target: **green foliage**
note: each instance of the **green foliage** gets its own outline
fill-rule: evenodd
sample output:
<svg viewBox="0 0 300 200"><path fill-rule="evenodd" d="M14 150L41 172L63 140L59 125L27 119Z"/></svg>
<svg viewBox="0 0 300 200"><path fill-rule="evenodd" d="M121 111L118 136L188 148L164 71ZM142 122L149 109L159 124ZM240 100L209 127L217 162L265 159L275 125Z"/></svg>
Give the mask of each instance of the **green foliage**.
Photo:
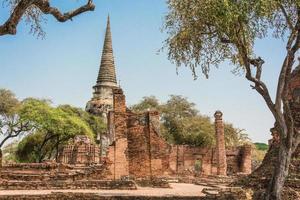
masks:
<svg viewBox="0 0 300 200"><path fill-rule="evenodd" d="M202 168L202 161L200 160L196 160L195 165L195 171L197 172L201 172Z"/></svg>
<svg viewBox="0 0 300 200"><path fill-rule="evenodd" d="M45 136L43 133L37 132L36 133L29 135L22 139L22 140L18 145L15 154L16 157L19 162L32 163L38 162L41 157L41 155L44 155L44 157L48 155L49 156L52 147L51 143L47 143L41 150L40 146L43 142Z"/></svg>
<svg viewBox="0 0 300 200"><path fill-rule="evenodd" d="M0 144L0 148L3 147L7 140L20 136L27 132L29 132L32 128L30 124L25 120L21 117L19 116L19 112L21 108L22 105L11 91L4 89L0 89L0 137L1 139Z"/></svg>
<svg viewBox="0 0 300 200"><path fill-rule="evenodd" d="M165 103L167 104L162 105L163 118L167 120L171 119L180 120L178 119L183 119L187 117L195 117L199 111L195 108L195 104L191 102L189 102L187 98L183 97L180 95L170 95L170 99Z"/></svg>
<svg viewBox="0 0 300 200"><path fill-rule="evenodd" d="M19 107L20 103L13 93L9 90L3 89L0 88L0 115L10 115L15 114Z"/></svg>
<svg viewBox="0 0 300 200"><path fill-rule="evenodd" d="M254 143L254 144L256 148L256 149L264 151L267 151L269 147L267 144L263 143Z"/></svg>
<svg viewBox="0 0 300 200"><path fill-rule="evenodd" d="M249 135L245 133L243 129L239 129L234 127L233 124L224 122L224 126L225 140L226 146L237 146L242 145L246 143L250 143L251 141L248 136Z"/></svg>
<svg viewBox="0 0 300 200"><path fill-rule="evenodd" d="M93 140L97 137L97 134L102 134L105 130L106 127L101 118L92 115L79 108L77 108L67 105L63 105L56 108L51 106L51 102L47 100L41 100L32 98L28 98L20 102L10 90L0 89L0 132L3 136L4 140L0 142L0 147L10 138L18 136L22 134L28 133L29 135L22 139L19 145L18 144L16 155L10 155L13 157L9 160L18 160L21 162L40 162L44 159L51 159L57 156L59 147L64 144L70 139L77 135L86 135ZM33 132L35 134L29 134Z"/></svg>
<svg viewBox="0 0 300 200"><path fill-rule="evenodd" d="M233 1L229 0L200 0L196 1L184 0L167 0L169 11L165 19L165 29L168 34L168 38L165 43L168 49L169 59L173 61L179 66L182 65L190 66L196 77L195 67L200 66L204 74L208 76L211 65L216 66L221 62L225 60L229 60L235 65L243 68L245 63L245 56L252 58L256 57L253 50L255 40L266 37L269 31L273 30L273 36L277 38L285 36L285 33L289 30L289 26L295 26L297 18L297 7L300 1L256 0L252 1L246 0Z"/></svg>
<svg viewBox="0 0 300 200"><path fill-rule="evenodd" d="M150 96L148 97L143 97L143 100L139 103L130 107L130 109L136 112L143 112L147 111L154 110L160 111L161 110L160 105L158 99L154 96Z"/></svg>
<svg viewBox="0 0 300 200"><path fill-rule="evenodd" d="M201 115L193 117L189 117L179 121L177 129L175 133L176 133L176 139L178 144L186 144L196 146L212 146L214 143L214 128L210 122L210 120L208 117L200 116Z"/></svg>
<svg viewBox="0 0 300 200"><path fill-rule="evenodd" d="M22 107L20 111L20 117L30 122L35 128L36 133L25 138L22 141L18 147L18 157L21 162L40 162L47 157L51 158L55 155L57 156L59 147L64 144L70 139L77 135L86 135L93 140L96 134L93 131L95 124L88 124L89 119L98 125L98 121L89 116L79 109L73 108L70 106L63 106L56 108L52 107L49 101L34 99L31 98L23 100Z"/></svg>
<svg viewBox="0 0 300 200"><path fill-rule="evenodd" d="M106 125L101 117L93 115L85 111L80 108L73 107L69 105L62 105L57 108L60 109L64 112L68 113L69 115L73 115L78 117L88 124L94 135L94 139L96 139L98 133L99 134L104 134L106 130Z"/></svg>
<svg viewBox="0 0 300 200"><path fill-rule="evenodd" d="M11 163L12 163L18 162L18 160L15 155L16 149L17 151L18 141L15 141L5 146L2 151L3 156L3 160L2 160L4 164Z"/></svg>
<svg viewBox="0 0 300 200"><path fill-rule="evenodd" d="M186 98L179 95L171 95L169 100L165 103L159 105L159 101L153 96L149 97L144 97L142 101L138 104L132 106L133 110L137 112L141 112L149 110L157 110L161 112L161 126L160 130L162 135L169 143L174 144L184 144L198 146L212 146L215 142L215 129L214 125L209 117L201 115L197 109L195 108L195 104L191 102ZM227 146L237 146L249 140L246 134L241 130L234 128L232 124L225 123L225 140Z"/></svg>
<svg viewBox="0 0 300 200"><path fill-rule="evenodd" d="M268 145L263 143L253 143L252 148L252 162L254 169L255 169L260 166L265 157L266 154L268 150Z"/></svg>
<svg viewBox="0 0 300 200"><path fill-rule="evenodd" d="M57 135L63 138L71 138L77 135L83 134L93 138L93 133L88 124L81 120L77 115L68 113L59 108L54 108L50 106L49 102L43 100L31 99L27 99L23 101L23 106L20 112L20 116L25 119L26 119L32 123L35 124L35 128L40 131L49 134Z"/></svg>

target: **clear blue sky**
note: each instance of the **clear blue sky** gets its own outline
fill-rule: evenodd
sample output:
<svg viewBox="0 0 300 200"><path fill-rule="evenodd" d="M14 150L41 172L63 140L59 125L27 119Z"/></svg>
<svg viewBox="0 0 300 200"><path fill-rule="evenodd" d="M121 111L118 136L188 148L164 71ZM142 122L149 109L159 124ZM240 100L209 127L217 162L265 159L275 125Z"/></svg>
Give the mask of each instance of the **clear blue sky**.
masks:
<svg viewBox="0 0 300 200"><path fill-rule="evenodd" d="M126 95L128 104L131 105L141 100L143 96L155 95L160 101L166 101L171 93L185 96L196 103L201 113L212 117L216 109L223 111L225 120L232 123L237 127L245 129L253 141L266 142L271 137L269 131L274 122L273 118L262 99L255 91L250 88L250 83L242 76L236 76L231 73L233 67L224 62L218 69L213 69L208 80L201 76L195 82L189 69L184 67L179 70L179 75L176 75L176 67L167 58L166 53L157 53L166 38L166 34L161 32L164 16L168 10L164 0L132 0L128 1L120 0L95 0L96 10L82 15L67 23L58 23L50 16L46 16L47 22L43 26L47 36L44 40L38 39L29 34L29 28L23 21L18 28L17 36L0 36L0 87L12 90L19 98L34 97L51 99L55 105L62 104L69 104L84 108L87 101L92 97L92 87L96 81L105 30L107 13L110 13L113 38L114 55L117 68L117 76ZM284 42L269 38L262 41L257 41L256 53L265 59L264 73L263 77L270 88L271 94L275 92L277 78L284 53ZM85 3L85 1L66 1L52 0L52 4L66 10ZM0 7L0 22L1 24L8 18L8 9Z"/></svg>

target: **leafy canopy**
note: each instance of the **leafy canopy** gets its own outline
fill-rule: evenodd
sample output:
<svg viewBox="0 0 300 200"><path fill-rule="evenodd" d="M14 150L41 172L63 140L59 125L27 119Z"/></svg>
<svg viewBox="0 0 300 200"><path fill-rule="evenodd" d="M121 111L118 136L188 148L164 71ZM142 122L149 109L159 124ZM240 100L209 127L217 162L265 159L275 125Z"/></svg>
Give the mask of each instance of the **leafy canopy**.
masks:
<svg viewBox="0 0 300 200"><path fill-rule="evenodd" d="M13 93L9 90L3 89L0 88L0 115L10 115L15 114L19 107L20 103Z"/></svg>
<svg viewBox="0 0 300 200"><path fill-rule="evenodd" d="M0 87L0 134L1 138L0 143L0 150L8 140L12 138L15 138L24 134L28 132L32 129L31 124L26 121L26 120L19 116L19 112L22 106L18 99L15 96L10 90L2 89Z"/></svg>
<svg viewBox="0 0 300 200"><path fill-rule="evenodd" d="M88 114L81 110L67 105L57 107L52 107L49 101L27 98L22 103L22 107L20 111L20 115L22 119L25 119L35 126L35 133L24 138L20 143L17 150L16 155L20 162L40 162L47 159L57 158L59 148L64 144L77 135L86 135L93 140L96 136L96 126L102 127L101 121L95 118L90 117Z"/></svg>
<svg viewBox="0 0 300 200"><path fill-rule="evenodd" d="M23 101L23 106L20 112L20 116L34 124L36 129L42 132L45 132L50 134L54 134L64 138L71 138L77 135L83 134L93 138L93 133L88 124L75 115L71 115L65 112L59 108L55 108L51 107L49 102L44 100L31 99L27 99Z"/></svg>
<svg viewBox="0 0 300 200"><path fill-rule="evenodd" d="M169 11L165 20L165 29L169 36L165 42L166 46L169 50L169 59L173 61L179 66L182 64L190 67L196 77L195 67L200 66L204 74L208 77L209 71L211 65L216 66L224 60L228 60L238 67L244 68L245 60L246 55L246 59L255 57L253 49L255 40L266 37L269 31L273 30L273 36L277 38L285 36L289 28L296 24L297 14L297 8L300 4L300 0L289 1L267 0L253 0L255 1L244 0L167 0Z"/></svg>
<svg viewBox="0 0 300 200"><path fill-rule="evenodd" d="M148 97L143 97L143 100L130 108L136 112L144 112L150 110L158 110L161 114L161 123L160 130L162 135L169 143L178 144L185 144L197 146L212 146L215 142L215 129L214 125L209 117L200 114L199 111L195 108L195 104L184 97L179 95L170 95L169 100L165 103L159 103L156 97L152 96ZM225 140L227 146L237 146L249 141L248 135L244 133L244 131L233 127L233 125L225 122Z"/></svg>

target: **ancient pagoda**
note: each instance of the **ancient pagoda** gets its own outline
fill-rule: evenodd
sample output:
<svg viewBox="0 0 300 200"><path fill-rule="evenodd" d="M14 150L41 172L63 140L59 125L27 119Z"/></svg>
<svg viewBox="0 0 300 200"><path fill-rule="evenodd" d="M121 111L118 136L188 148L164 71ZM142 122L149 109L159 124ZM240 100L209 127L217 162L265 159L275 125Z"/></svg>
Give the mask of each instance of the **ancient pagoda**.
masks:
<svg viewBox="0 0 300 200"><path fill-rule="evenodd" d="M118 88L116 78L114 59L113 52L112 43L112 39L110 25L110 19L108 15L106 31L104 42L100 67L96 85L93 87L94 91L92 99L87 103L86 107L86 111L96 115L102 116L106 119L107 114L113 107L113 89Z"/></svg>

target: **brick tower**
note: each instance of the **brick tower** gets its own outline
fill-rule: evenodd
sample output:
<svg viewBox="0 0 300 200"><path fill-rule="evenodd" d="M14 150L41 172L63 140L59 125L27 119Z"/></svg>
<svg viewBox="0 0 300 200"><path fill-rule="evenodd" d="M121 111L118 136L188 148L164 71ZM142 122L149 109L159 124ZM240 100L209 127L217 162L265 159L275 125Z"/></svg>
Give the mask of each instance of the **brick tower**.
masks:
<svg viewBox="0 0 300 200"><path fill-rule="evenodd" d="M113 89L118 88L116 78L114 59L113 52L112 43L112 39L110 25L110 19L108 15L106 31L104 42L100 67L96 85L93 87L94 91L92 99L87 103L86 107L86 111L96 115L103 116L105 120L108 112L113 109Z"/></svg>

